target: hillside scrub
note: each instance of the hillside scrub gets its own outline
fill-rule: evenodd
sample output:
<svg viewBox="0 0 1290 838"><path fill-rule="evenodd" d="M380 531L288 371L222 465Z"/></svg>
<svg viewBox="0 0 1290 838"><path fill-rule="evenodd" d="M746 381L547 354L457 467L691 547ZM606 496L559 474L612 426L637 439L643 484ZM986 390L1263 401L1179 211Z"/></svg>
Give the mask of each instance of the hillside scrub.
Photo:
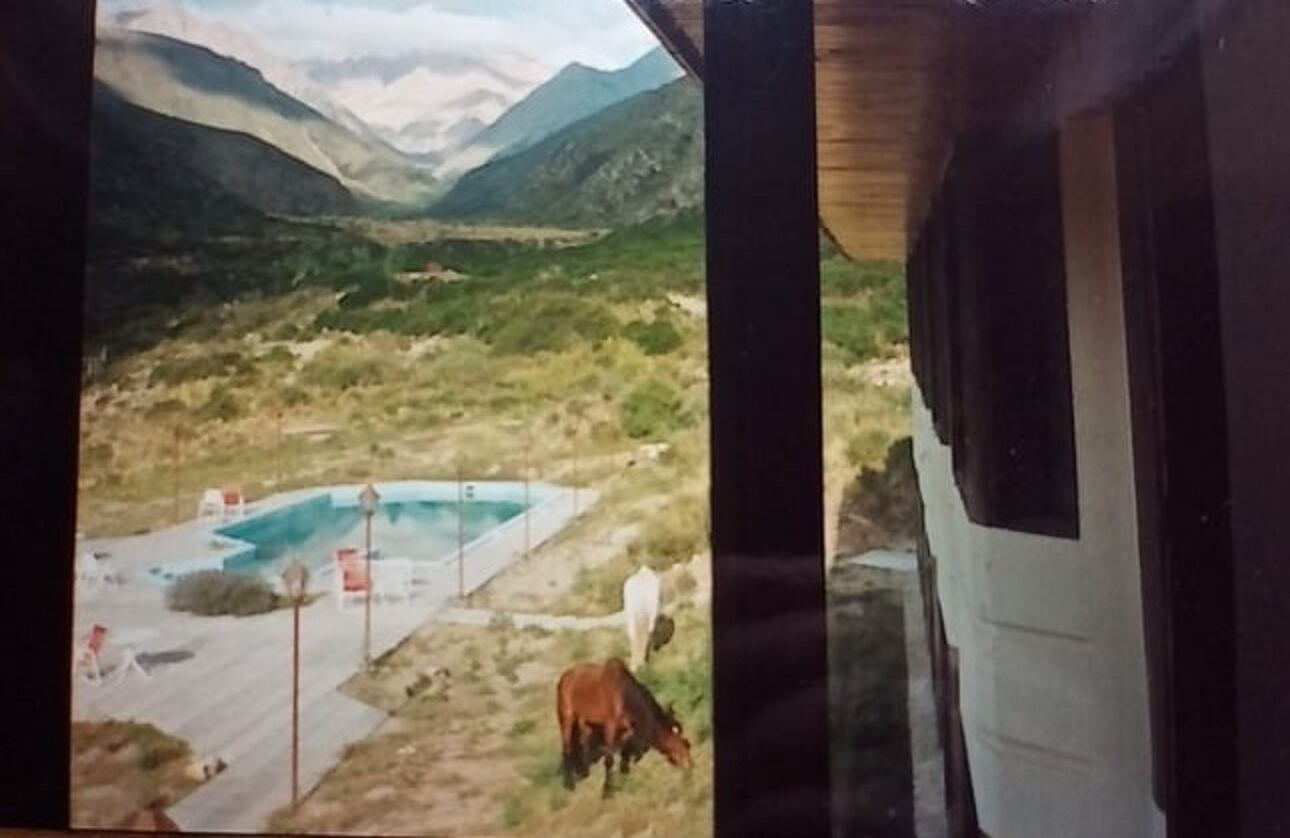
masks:
<svg viewBox="0 0 1290 838"><path fill-rule="evenodd" d="M192 754L188 744L147 723L115 720L74 721L71 726L71 774L70 826L80 829L116 829L126 825L139 810L152 804L167 808L198 785L185 775L184 768Z"/></svg>
<svg viewBox="0 0 1290 838"><path fill-rule="evenodd" d="M630 392L624 399L620 408L620 421L624 432L633 439L659 438L673 431L687 426L694 418L686 411L682 397L668 384L657 379L651 379L644 382Z"/></svg>

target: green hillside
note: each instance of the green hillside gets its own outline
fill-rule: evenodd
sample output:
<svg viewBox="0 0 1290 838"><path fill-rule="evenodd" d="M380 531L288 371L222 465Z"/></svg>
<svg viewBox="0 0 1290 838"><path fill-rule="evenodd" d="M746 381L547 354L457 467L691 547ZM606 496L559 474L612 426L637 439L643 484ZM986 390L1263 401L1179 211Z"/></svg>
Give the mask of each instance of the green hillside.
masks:
<svg viewBox="0 0 1290 838"><path fill-rule="evenodd" d="M660 89L641 94L568 127L521 153L490 163L464 176L430 211L438 217L468 220L490 220L598 227L628 225L700 205L702 198L702 102L700 89L689 79L680 79Z"/></svg>
<svg viewBox="0 0 1290 838"><path fill-rule="evenodd" d="M682 71L664 50L656 48L628 66L618 71L603 71L576 63L568 65L548 81L542 84L472 139L469 145L496 160L523 151L565 127L643 92L656 89L677 78Z"/></svg>
<svg viewBox="0 0 1290 838"><path fill-rule="evenodd" d="M92 219L97 235L124 238L163 239L189 234L210 235L259 229L264 225L263 213L297 215L350 213L358 207L355 198L335 180L275 148L249 136L174 119L129 104L100 83L95 85L92 154Z"/></svg>
<svg viewBox="0 0 1290 838"><path fill-rule="evenodd" d="M440 193L442 187L427 169L377 139L356 134L267 83L258 70L200 47L167 37L107 28L99 33L95 57L95 78L129 103L161 114L205 126L243 133L270 145L338 181L357 196L375 203L420 205Z"/></svg>

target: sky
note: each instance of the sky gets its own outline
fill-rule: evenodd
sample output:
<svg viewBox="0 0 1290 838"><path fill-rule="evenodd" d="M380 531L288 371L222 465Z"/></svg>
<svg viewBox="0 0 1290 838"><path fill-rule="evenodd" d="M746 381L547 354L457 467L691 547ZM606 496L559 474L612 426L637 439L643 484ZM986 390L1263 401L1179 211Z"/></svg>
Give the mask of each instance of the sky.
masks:
<svg viewBox="0 0 1290 838"><path fill-rule="evenodd" d="M522 54L555 68L574 61L605 69L622 67L657 44L623 0L174 0L190 10L248 32L278 56L289 61L331 60L368 55L397 55L416 50L438 50L475 53L491 49ZM150 0L100 0L100 12L112 13L151 4Z"/></svg>

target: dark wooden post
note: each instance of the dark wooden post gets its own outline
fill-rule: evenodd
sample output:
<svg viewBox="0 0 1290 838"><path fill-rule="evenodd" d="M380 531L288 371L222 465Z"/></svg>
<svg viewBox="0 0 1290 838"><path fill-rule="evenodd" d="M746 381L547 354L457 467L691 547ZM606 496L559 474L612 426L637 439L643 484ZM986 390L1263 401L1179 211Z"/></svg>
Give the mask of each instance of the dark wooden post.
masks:
<svg viewBox="0 0 1290 838"><path fill-rule="evenodd" d="M711 1L705 4L706 205L711 414L715 769L715 816L718 835L827 836L830 830L827 662L824 574L818 243L812 5L801 0Z"/></svg>
<svg viewBox="0 0 1290 838"><path fill-rule="evenodd" d="M299 688L300 666L300 610L301 602L299 597L294 597L293 602L293 640L292 663L292 730L291 753L291 798L293 808L297 806L299 801Z"/></svg>
<svg viewBox="0 0 1290 838"><path fill-rule="evenodd" d="M0 309L6 314L0 340L0 457L5 473L0 495L5 521L22 522L21 561L8 562L0 606L0 651L8 667L23 674L0 685L0 703L9 719L22 721L9 726L0 778L0 822L9 827L63 829L68 825L72 624L78 398L81 369L81 293L84 271L94 7L75 0L51 0L37 4L0 4L0 98L5 116L0 122L0 242Z"/></svg>

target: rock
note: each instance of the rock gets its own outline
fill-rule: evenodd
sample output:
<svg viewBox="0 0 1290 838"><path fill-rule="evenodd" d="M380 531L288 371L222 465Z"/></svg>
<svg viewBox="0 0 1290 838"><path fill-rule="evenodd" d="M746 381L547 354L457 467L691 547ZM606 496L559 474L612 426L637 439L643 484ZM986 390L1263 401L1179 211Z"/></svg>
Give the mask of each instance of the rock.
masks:
<svg viewBox="0 0 1290 838"><path fill-rule="evenodd" d="M363 794L362 799L366 802L378 802L389 799L397 795L397 791L393 788L389 786L379 786L369 790Z"/></svg>
<svg viewBox="0 0 1290 838"><path fill-rule="evenodd" d="M209 756L191 759L185 766L184 773L186 777L196 782L205 782L224 770L228 766L221 758L214 756Z"/></svg>
<svg viewBox="0 0 1290 838"><path fill-rule="evenodd" d="M413 682L405 687L405 695L410 698L420 693L429 691L433 694L441 693L447 689L451 681L451 674L448 669L438 666L431 666L421 671Z"/></svg>

